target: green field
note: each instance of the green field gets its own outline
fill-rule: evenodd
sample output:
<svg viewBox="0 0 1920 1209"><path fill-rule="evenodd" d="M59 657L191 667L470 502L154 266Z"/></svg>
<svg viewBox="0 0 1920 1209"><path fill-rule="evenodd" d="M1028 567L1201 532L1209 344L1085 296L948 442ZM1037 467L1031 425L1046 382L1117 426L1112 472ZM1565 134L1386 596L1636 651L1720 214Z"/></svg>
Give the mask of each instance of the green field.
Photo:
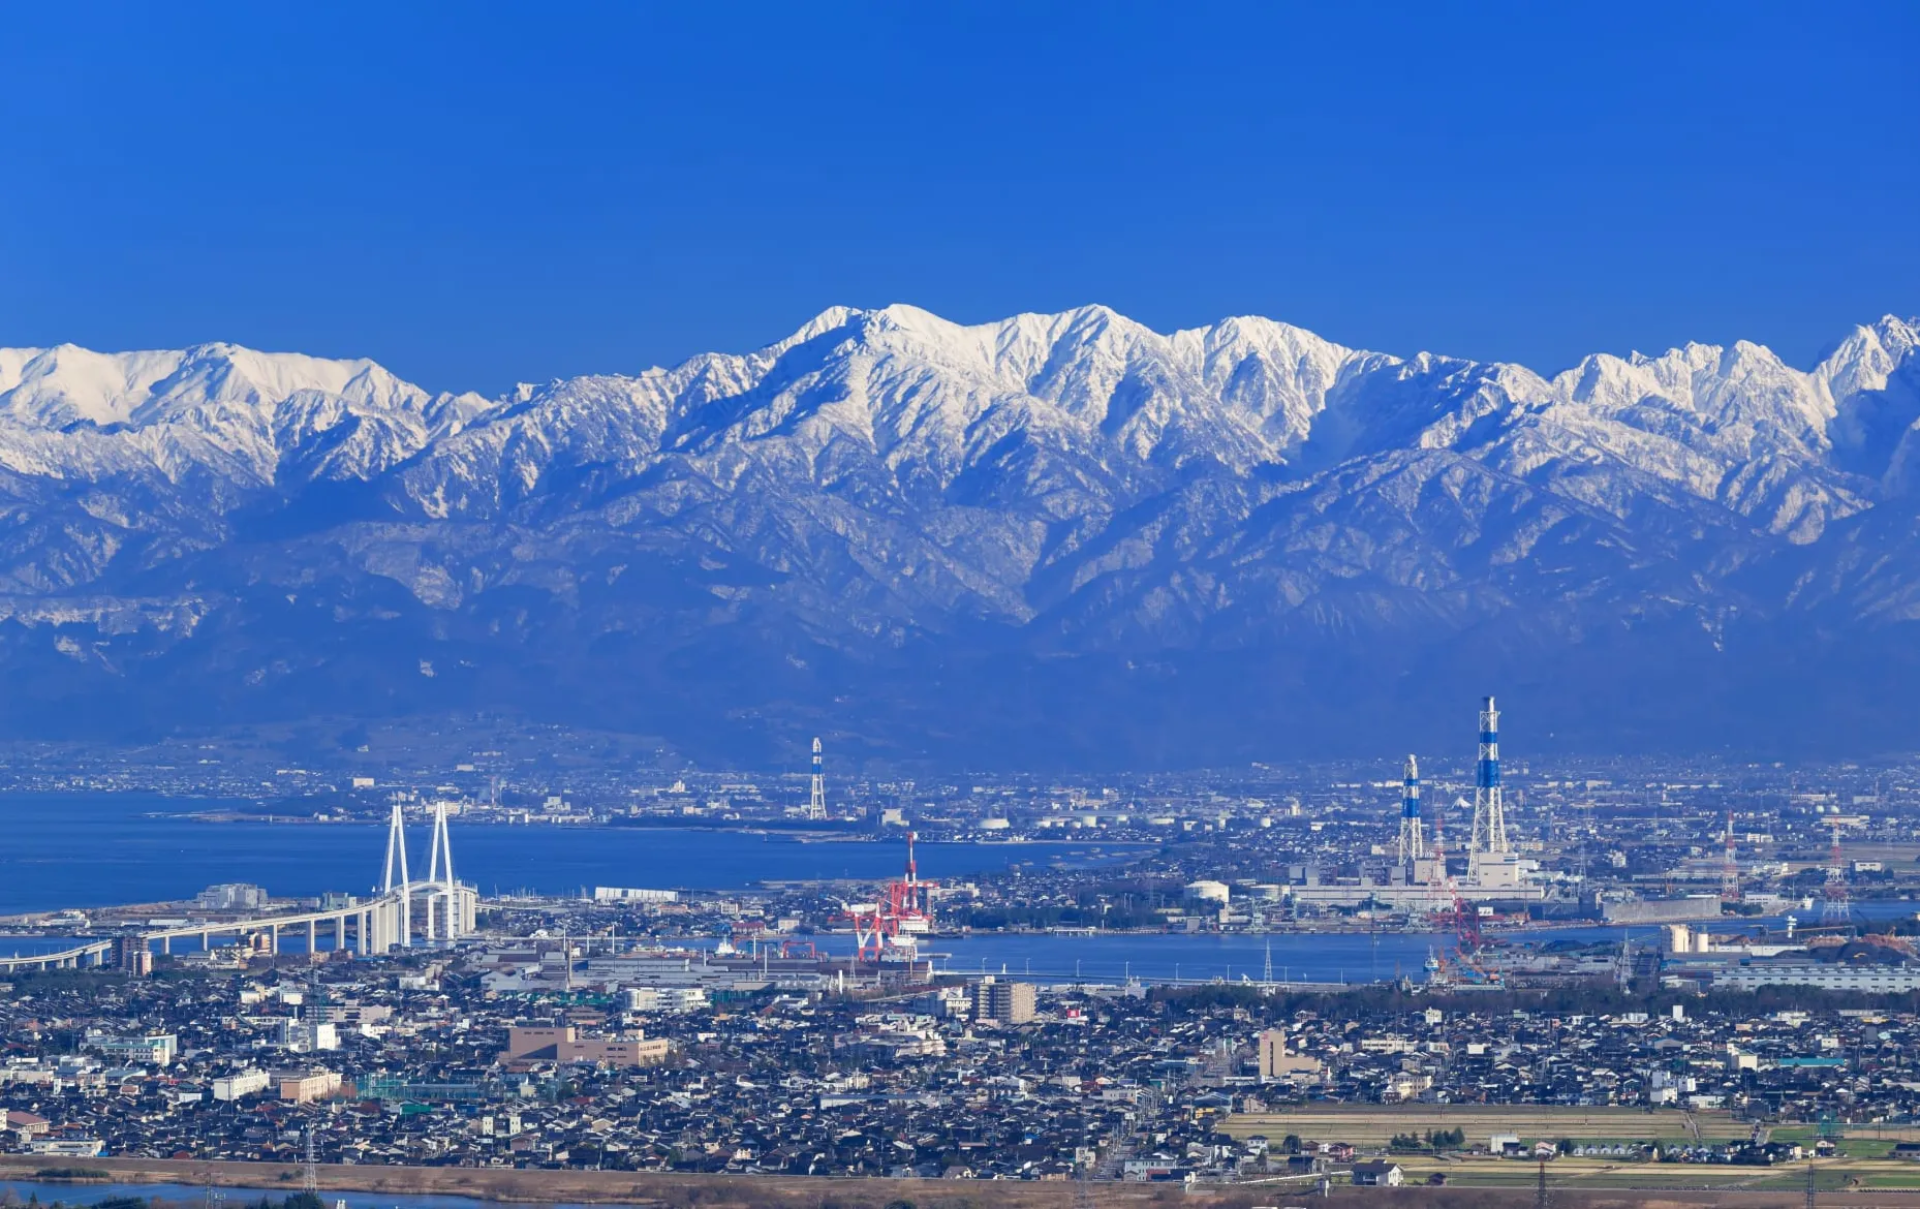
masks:
<svg viewBox="0 0 1920 1209"><path fill-rule="evenodd" d="M1791 1192L1805 1189L1806 1167L1800 1164L1766 1167L1638 1162L1621 1163L1594 1159L1559 1158L1548 1163L1549 1187L1563 1189L1709 1189L1726 1191ZM1431 1158L1400 1161L1410 1184L1423 1183L1430 1173L1445 1173L1450 1187L1533 1187L1538 1177L1535 1163L1476 1156L1452 1162ZM1920 1168L1904 1163L1822 1160L1816 1167L1817 1188L1836 1191L1858 1180L1860 1188L1920 1188Z"/></svg>
<svg viewBox="0 0 1920 1209"><path fill-rule="evenodd" d="M1395 1134L1423 1134L1430 1130L1463 1130L1469 1147L1484 1147L1492 1134L1516 1134L1525 1142L1570 1140L1578 1144L1619 1143L1689 1144L1696 1138L1708 1144L1746 1139L1752 1127L1724 1112L1540 1106L1316 1105L1268 1113L1236 1114L1221 1123L1220 1130L1237 1138L1263 1136L1276 1145L1289 1134L1310 1142L1347 1142L1366 1152L1380 1153ZM1696 1189L1711 1197L1720 1193L1793 1193L1805 1190L1806 1164L1761 1167L1562 1156L1547 1162L1549 1187L1571 1190ZM1833 1192L1848 1188L1920 1190L1920 1163L1890 1157L1895 1140L1920 1140L1913 1128L1860 1126L1838 1140L1839 1156L1815 1163L1817 1187ZM1424 1183L1430 1175L1444 1174L1448 1186L1519 1189L1534 1186L1539 1171L1535 1161L1472 1155L1393 1154L1411 1184ZM1771 1129L1771 1139L1810 1146L1820 1135L1815 1124L1791 1124Z"/></svg>
<svg viewBox="0 0 1920 1209"><path fill-rule="evenodd" d="M1666 1144L1691 1142L1695 1136L1707 1143L1742 1140L1750 1135L1750 1126L1721 1110L1695 1112L1689 1115L1675 1110L1648 1111L1637 1108L1536 1106L1405 1105L1318 1105L1267 1113L1236 1113L1221 1125L1222 1131L1240 1139L1261 1134L1276 1142L1289 1134L1312 1141L1345 1142L1364 1148L1384 1147L1394 1135L1456 1128L1465 1131L1468 1146L1484 1147L1492 1134L1516 1134L1525 1142L1571 1140L1577 1143L1656 1142Z"/></svg>

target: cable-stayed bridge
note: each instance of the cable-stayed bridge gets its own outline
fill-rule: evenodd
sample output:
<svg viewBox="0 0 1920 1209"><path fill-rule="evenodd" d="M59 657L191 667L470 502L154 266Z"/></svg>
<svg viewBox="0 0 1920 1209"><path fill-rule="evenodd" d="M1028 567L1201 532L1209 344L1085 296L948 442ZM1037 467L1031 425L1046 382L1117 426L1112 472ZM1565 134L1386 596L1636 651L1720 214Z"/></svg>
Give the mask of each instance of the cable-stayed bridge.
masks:
<svg viewBox="0 0 1920 1209"><path fill-rule="evenodd" d="M318 909L191 921L173 926L122 931L109 938L89 938L68 950L0 957L0 974L39 969L94 967L113 964L134 968L147 965L138 954L171 953L175 941L194 941L201 950L211 950L219 938L227 936L255 944L263 955L277 954L284 938L303 935L306 953L317 953L324 937L332 949L369 957L416 945L451 942L474 931L478 889L455 878L445 803L435 803L429 873L424 880L413 880L408 872L401 804L395 799L389 819L386 860L379 888L370 897L324 901Z"/></svg>

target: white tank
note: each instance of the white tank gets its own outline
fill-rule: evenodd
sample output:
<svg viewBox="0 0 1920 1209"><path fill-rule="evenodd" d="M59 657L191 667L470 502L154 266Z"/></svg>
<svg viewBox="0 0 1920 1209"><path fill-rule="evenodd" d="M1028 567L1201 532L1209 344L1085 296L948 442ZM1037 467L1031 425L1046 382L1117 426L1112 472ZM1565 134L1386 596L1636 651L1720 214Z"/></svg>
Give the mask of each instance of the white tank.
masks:
<svg viewBox="0 0 1920 1209"><path fill-rule="evenodd" d="M1226 883L1210 880L1200 880L1184 886L1184 898L1191 903L1204 903L1227 904L1230 898L1230 888Z"/></svg>

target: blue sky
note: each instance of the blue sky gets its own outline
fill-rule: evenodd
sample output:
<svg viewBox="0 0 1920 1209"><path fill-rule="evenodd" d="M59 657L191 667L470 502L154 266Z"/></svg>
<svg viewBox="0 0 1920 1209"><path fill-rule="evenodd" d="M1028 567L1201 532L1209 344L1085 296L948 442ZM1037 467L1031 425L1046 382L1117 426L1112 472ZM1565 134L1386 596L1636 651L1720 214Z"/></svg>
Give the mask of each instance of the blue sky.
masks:
<svg viewBox="0 0 1920 1209"><path fill-rule="evenodd" d="M371 356L428 387L497 391L513 381L668 363L702 349L744 350L781 336L827 305L907 301L964 321L1101 301L1164 331L1238 313L1264 313L1358 346L1510 359L1551 371L1590 351L1656 350L1684 340L1761 340L1802 365L1855 322L1920 311L1920 4L1513 5L911 4L13 6L1 44L0 344L157 347L220 339L273 349Z"/></svg>

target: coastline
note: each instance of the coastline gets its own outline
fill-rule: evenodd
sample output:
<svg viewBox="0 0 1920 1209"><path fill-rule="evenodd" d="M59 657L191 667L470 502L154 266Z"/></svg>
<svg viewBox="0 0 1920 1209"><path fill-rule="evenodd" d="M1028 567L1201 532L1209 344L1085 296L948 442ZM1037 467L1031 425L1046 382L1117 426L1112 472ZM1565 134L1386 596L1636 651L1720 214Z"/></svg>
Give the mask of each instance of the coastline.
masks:
<svg viewBox="0 0 1920 1209"><path fill-rule="evenodd" d="M897 828L888 833L852 829L853 824L837 828L810 828L766 820L746 820L730 823L647 816L588 822L566 820L517 822L507 820L462 816L456 821L463 828L602 830L659 830L783 837L806 843L898 843L905 833ZM363 818L323 818L220 810L216 811L149 811L144 817L209 824L338 827L385 827L385 819ZM919 841L926 844L961 844L984 847L1035 847L1149 849L1161 846L1152 839L1115 839L1075 837L1047 838L927 838Z"/></svg>

